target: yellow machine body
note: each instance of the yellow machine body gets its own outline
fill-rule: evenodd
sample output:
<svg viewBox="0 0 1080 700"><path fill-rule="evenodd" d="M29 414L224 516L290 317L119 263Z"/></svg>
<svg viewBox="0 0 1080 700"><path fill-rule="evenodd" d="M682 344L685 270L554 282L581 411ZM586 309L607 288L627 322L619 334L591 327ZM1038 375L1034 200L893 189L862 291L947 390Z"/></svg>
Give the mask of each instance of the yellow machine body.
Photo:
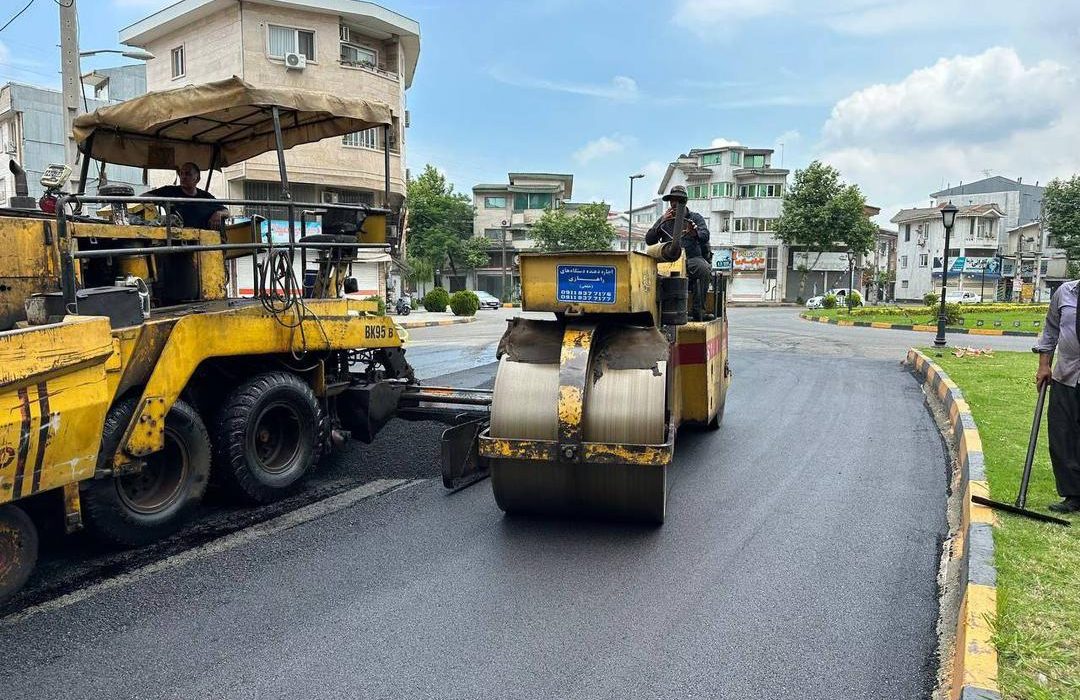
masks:
<svg viewBox="0 0 1080 700"><path fill-rule="evenodd" d="M32 327L0 333L0 504L71 484L93 476L101 440L102 425L111 399L107 378L110 367L119 366L107 318L69 316L61 323Z"/></svg>
<svg viewBox="0 0 1080 700"><path fill-rule="evenodd" d="M302 320L295 309L275 316L257 299L227 299L225 257L222 250L117 257L109 274L135 275L152 287L160 281L178 294L172 306L155 308L141 324L113 329L107 317L68 315L42 325L29 325L23 303L33 294L60 291L59 260L64 241L57 238L55 221L39 217L0 216L0 269L6 281L0 290L0 505L59 490L68 530L81 526L80 485L90 479L139 472L145 459L165 446L166 415L206 361L243 357L298 356L319 357L328 352L401 347L404 341L391 318L378 315L378 302L345 298L305 299ZM216 231L77 221L69 223L69 249L210 245L222 242ZM110 408L123 396L139 396L138 406L111 464L100 465L103 427ZM27 532L10 526L10 512L0 509L0 595L20 586L25 567L11 549ZM310 362L301 376L322 401L331 391L321 362ZM89 260L75 269L77 280L106 285L112 280ZM229 228L233 241L252 242L252 225Z"/></svg>
<svg viewBox="0 0 1080 700"><path fill-rule="evenodd" d="M583 514L661 522L666 514L666 469L673 457L677 429L684 423L719 427L730 377L727 368L727 319L723 304L714 304L721 314L713 321L661 326L661 278L684 273L685 260L662 264L646 254L603 251L521 255L523 310L555 312L556 321L514 318L499 347L500 365L495 385L490 428L479 435L479 454L489 462L496 501L507 512Z"/></svg>

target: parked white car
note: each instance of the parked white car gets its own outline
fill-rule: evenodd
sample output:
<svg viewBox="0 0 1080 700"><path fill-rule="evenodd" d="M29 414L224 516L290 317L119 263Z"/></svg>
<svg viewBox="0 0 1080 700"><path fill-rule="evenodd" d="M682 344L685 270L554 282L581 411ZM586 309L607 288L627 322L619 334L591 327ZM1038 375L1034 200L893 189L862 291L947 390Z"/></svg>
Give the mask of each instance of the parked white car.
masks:
<svg viewBox="0 0 1080 700"><path fill-rule="evenodd" d="M823 308L824 296L815 296L808 299L805 305L807 309L818 309Z"/></svg>
<svg viewBox="0 0 1080 700"><path fill-rule="evenodd" d="M968 291L958 291L954 292L948 292L946 296L946 302L949 303L970 304L979 303L982 301L981 295Z"/></svg>

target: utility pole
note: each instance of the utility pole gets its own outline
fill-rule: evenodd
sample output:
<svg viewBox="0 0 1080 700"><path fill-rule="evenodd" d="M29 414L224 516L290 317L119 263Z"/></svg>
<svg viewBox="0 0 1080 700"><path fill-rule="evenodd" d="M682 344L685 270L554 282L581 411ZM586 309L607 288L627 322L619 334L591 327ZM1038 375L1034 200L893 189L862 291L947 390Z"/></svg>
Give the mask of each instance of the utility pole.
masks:
<svg viewBox="0 0 1080 700"><path fill-rule="evenodd" d="M73 172L78 172L76 165L78 154L72 131L73 122L78 112L82 96L78 40L78 21L76 0L70 0L66 3L58 1L60 25L60 48L62 83L62 106L65 141L65 162L71 167Z"/></svg>

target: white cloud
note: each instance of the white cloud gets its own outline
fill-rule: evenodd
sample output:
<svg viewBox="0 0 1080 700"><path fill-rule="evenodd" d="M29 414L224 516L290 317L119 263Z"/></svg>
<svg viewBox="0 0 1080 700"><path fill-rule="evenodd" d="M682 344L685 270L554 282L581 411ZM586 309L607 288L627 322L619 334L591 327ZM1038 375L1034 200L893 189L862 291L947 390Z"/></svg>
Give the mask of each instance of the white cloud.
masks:
<svg viewBox="0 0 1080 700"><path fill-rule="evenodd" d="M597 159L622 152L636 141L632 138L616 134L612 136L602 136L589 142L573 153L574 160L580 164L585 165Z"/></svg>
<svg viewBox="0 0 1080 700"><path fill-rule="evenodd" d="M712 140L710 144L710 148L721 148L733 146L742 146L740 142L734 140L730 140L722 137L717 137Z"/></svg>
<svg viewBox="0 0 1080 700"><path fill-rule="evenodd" d="M839 143L865 143L887 138L919 141L947 139L973 133L986 137L1002 135L1017 129L1045 127L1059 114L1062 106L1074 90L1075 79L1063 65L1044 60L1027 68L1013 49L996 47L976 56L961 56L940 59L933 66L915 71L898 83L872 85L840 100L834 107L824 129L825 139Z"/></svg>
<svg viewBox="0 0 1080 700"><path fill-rule="evenodd" d="M1046 0L1036 5L1026 6L1023 13L1017 13L1014 0L980 0L978 11L974 11L970 0L894 0L888 3L877 0L821 0L811 3L794 0L678 0L673 18L674 22L702 35L711 35L716 28L753 20L795 19L826 27L838 33L866 36L893 34L913 30L924 32L939 31L953 33L960 27L967 32L983 30L989 27L1002 26L1004 17L1010 23L1038 26L1053 18L1055 22L1068 22L1076 19L1078 12L1075 0Z"/></svg>
<svg viewBox="0 0 1080 700"><path fill-rule="evenodd" d="M640 91L635 79L625 76L614 76L609 84L596 84L561 82L519 75L509 75L496 67L488 71L492 78L502 83L519 87L548 90L589 96L620 101L636 101L640 96Z"/></svg>
<svg viewBox="0 0 1080 700"><path fill-rule="evenodd" d="M1080 97L1076 89L1076 69L1047 61L1025 65L1011 48L995 48L978 55L942 59L929 68L916 70L897 83L866 87L838 101L824 127L817 155L840 170L845 180L858 184L871 202L883 206L882 222L902 207L927 206L930 193L950 184L983 179L985 171L1031 183L1080 171Z"/></svg>

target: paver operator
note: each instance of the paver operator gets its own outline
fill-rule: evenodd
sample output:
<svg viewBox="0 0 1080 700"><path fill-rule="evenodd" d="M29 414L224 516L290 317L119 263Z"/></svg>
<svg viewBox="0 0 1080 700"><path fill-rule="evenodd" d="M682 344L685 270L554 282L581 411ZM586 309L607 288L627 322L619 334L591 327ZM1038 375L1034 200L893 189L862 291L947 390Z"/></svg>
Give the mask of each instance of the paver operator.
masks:
<svg viewBox="0 0 1080 700"><path fill-rule="evenodd" d="M709 240L710 236L705 219L700 214L687 210L682 234L676 237L673 233L676 203L681 201L684 205L688 199L685 187L676 184L662 199L670 203L668 210L648 231L645 238L646 244L651 245L665 240L678 239L685 253L687 274L691 283L692 303L691 316L694 321L713 320L713 314L704 314L704 296L708 289L711 273Z"/></svg>
<svg viewBox="0 0 1080 700"><path fill-rule="evenodd" d="M196 187L201 177L201 171L197 164L187 161L176 169L179 185L168 185L145 192L146 196L189 198L208 200L206 203L198 202L179 203L172 206L173 211L179 214L185 226L203 229L217 229L229 214L227 208L212 201L216 198L207 191Z"/></svg>
<svg viewBox="0 0 1080 700"><path fill-rule="evenodd" d="M1046 317L1043 331L1033 349L1039 356L1039 365L1036 377L1037 388L1049 383L1048 431L1050 455L1058 493L1064 500L1049 506L1050 510L1061 513L1080 512L1080 385L1080 315L1076 314L1080 281L1074 280L1062 284L1052 297Z"/></svg>

